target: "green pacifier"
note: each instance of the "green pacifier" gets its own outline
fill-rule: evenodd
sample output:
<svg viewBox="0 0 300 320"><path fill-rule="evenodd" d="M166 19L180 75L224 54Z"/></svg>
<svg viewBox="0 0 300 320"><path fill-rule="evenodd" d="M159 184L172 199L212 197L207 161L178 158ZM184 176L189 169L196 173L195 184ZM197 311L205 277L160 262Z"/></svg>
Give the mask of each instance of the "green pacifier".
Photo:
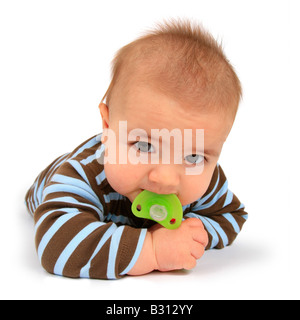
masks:
<svg viewBox="0 0 300 320"><path fill-rule="evenodd" d="M175 229L179 227L182 221L183 213L182 206L178 198L175 194L158 194L145 190L136 197L132 204L131 208L133 213L136 217L148 219L155 221L163 226L168 229Z"/></svg>

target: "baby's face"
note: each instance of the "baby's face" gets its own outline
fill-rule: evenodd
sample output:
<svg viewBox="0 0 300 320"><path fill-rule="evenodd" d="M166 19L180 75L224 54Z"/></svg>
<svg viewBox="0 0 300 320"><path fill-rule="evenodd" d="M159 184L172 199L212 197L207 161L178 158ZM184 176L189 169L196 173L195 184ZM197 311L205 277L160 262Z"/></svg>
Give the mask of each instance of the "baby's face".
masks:
<svg viewBox="0 0 300 320"><path fill-rule="evenodd" d="M141 191L146 190L161 194L176 194L183 205L190 204L202 196L208 188L224 142L233 123L222 114L201 113L197 111L190 112L191 108L149 87L140 86L131 91L119 90L111 103L109 110L105 104L100 105L103 122L104 136L107 131L114 132L115 139L108 135L105 144L106 153L109 163L104 164L107 180L114 190L127 197L132 202ZM156 132L165 133L176 133L177 138L181 137L182 143L178 143L178 139L165 139L157 138ZM196 140L196 132L204 134L204 139ZM192 140L186 133L192 134Z"/></svg>

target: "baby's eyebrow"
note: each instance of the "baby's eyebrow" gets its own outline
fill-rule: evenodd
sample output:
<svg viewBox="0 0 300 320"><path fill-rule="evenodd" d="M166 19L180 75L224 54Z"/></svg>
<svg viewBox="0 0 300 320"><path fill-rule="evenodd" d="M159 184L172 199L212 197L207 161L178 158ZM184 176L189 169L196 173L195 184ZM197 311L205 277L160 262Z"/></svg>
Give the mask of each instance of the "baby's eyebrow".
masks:
<svg viewBox="0 0 300 320"><path fill-rule="evenodd" d="M140 137L138 138L149 139L150 141L151 137L151 133L150 135L147 131L148 130L136 128L132 129L128 128L127 132L127 136L129 136L129 133L134 131L135 132L135 136Z"/></svg>

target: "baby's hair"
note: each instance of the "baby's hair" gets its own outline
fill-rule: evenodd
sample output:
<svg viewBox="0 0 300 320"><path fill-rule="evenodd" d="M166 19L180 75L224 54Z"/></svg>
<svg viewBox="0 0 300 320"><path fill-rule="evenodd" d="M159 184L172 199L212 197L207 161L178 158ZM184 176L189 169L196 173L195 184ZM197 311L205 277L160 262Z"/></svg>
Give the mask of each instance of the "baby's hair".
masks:
<svg viewBox="0 0 300 320"><path fill-rule="evenodd" d="M120 49L112 62L112 81L102 101L106 100L108 106L114 91L119 84L123 85L138 80L134 83L147 84L195 108L200 108L205 111L222 109L235 115L242 95L241 84L233 68L227 59L220 44L199 24L180 19L172 20L159 24L154 29L149 31L144 35Z"/></svg>

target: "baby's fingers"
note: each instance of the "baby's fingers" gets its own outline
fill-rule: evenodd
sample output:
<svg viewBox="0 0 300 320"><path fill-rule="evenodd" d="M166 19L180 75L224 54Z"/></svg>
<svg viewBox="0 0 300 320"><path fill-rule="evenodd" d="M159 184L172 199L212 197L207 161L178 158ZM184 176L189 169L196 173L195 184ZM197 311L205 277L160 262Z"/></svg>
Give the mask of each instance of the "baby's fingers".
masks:
<svg viewBox="0 0 300 320"><path fill-rule="evenodd" d="M197 262L195 258L191 255L190 256L190 257L185 259L183 266L184 269L189 270L193 269L196 266Z"/></svg>
<svg viewBox="0 0 300 320"><path fill-rule="evenodd" d="M205 247L201 244L198 242L194 242L191 248L191 256L195 258L196 260L200 259L203 255L205 250Z"/></svg>
<svg viewBox="0 0 300 320"><path fill-rule="evenodd" d="M197 242L203 245L205 249L209 241L207 232L206 231L204 228L193 228L192 239Z"/></svg>

